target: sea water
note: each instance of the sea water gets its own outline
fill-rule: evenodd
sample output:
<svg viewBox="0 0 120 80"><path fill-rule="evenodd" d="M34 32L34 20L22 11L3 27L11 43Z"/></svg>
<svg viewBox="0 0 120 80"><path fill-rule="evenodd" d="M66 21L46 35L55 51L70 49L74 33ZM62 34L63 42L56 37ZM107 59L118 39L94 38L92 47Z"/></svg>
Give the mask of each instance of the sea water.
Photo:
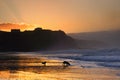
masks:
<svg viewBox="0 0 120 80"><path fill-rule="evenodd" d="M53 51L43 52L43 55L47 55L48 58L62 60L63 62L63 60L72 62L72 65L81 66L81 65L85 67L92 67L90 68L95 67L104 67L111 68L120 69L120 49L118 48L113 48L111 49L86 49L82 50L78 49L78 50L73 49L69 50L65 50Z"/></svg>
<svg viewBox="0 0 120 80"><path fill-rule="evenodd" d="M120 80L120 49L118 48L111 48L107 49L75 49L65 50L47 51L28 52L1 52L0 55L0 76L0 80ZM64 61L67 61L72 65L68 67L64 67L62 62ZM45 66L40 62L45 61L47 62L46 66ZM6 57L7 55L7 59ZM14 56L16 57L13 57Z"/></svg>

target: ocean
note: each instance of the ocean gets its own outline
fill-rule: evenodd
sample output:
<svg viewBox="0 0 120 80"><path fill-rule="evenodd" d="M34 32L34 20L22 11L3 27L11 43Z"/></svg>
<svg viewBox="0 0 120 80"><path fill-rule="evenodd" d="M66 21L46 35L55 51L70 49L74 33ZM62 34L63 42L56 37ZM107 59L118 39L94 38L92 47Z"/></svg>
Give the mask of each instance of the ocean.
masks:
<svg viewBox="0 0 120 80"><path fill-rule="evenodd" d="M51 59L55 59L65 61L70 61L72 65L81 66L83 66L87 68L102 67L112 68L116 69L120 69L120 49L118 48L113 48L111 49L95 49L97 50L93 49L87 49L79 50L81 49L75 50L76 49L67 50L51 51L41 52L43 53L41 54L46 56L47 54L47 58Z"/></svg>
<svg viewBox="0 0 120 80"><path fill-rule="evenodd" d="M108 49L75 49L65 50L47 51L28 52L1 52L0 55L0 80L120 80L120 48L110 48ZM70 63L71 65L67 67L64 67L63 65L63 61L66 61ZM46 65L43 65L42 62L46 62Z"/></svg>

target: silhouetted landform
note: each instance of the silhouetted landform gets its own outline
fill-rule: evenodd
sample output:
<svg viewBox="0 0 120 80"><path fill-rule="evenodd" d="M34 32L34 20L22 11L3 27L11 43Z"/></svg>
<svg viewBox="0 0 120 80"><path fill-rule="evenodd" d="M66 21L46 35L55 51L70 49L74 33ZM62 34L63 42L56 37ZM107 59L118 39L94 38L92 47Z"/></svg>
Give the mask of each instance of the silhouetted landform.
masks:
<svg viewBox="0 0 120 80"><path fill-rule="evenodd" d="M110 30L108 31L103 31L95 32L91 32L77 33L69 34L69 36L71 36L73 38L78 39L83 41L84 42L79 41L81 45L85 43L86 43L86 47L88 45L92 47L92 46L96 47L94 46L103 47L107 47L105 48L112 47L120 47L120 39L119 34L120 36L120 30Z"/></svg>
<svg viewBox="0 0 120 80"><path fill-rule="evenodd" d="M12 29L11 32L8 32L0 31L0 51L33 51L48 50L64 49L69 49L77 47L76 46L74 39L73 39L65 34L64 32L60 30L58 31L45 30L41 28L37 28L33 31L26 31L22 32L18 29Z"/></svg>
<svg viewBox="0 0 120 80"><path fill-rule="evenodd" d="M107 46L109 45L103 42L98 40L85 40L79 39L81 40L76 39L76 43L80 50L81 49L91 49L104 48Z"/></svg>
<svg viewBox="0 0 120 80"><path fill-rule="evenodd" d="M67 34L70 36L75 39L76 39L76 43L78 44L79 48L109 48L116 47L120 47L120 41L119 43L120 39L119 34L120 34L120 30L114 30L112 31L106 31L92 32L77 33L75 33Z"/></svg>

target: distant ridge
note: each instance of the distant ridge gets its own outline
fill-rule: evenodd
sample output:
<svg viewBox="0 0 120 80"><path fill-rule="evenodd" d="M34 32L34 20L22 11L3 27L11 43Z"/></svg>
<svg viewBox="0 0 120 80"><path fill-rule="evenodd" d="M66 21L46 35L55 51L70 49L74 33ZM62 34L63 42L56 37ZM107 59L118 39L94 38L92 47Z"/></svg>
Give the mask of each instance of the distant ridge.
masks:
<svg viewBox="0 0 120 80"><path fill-rule="evenodd" d="M32 51L47 50L53 50L64 49L68 49L75 48L76 46L74 39L73 39L65 34L63 31L59 30L60 31L55 31L47 30L40 28L36 28L35 30L31 31L29 30L28 32L27 30L22 32L18 29L12 29L11 32L0 31L0 51Z"/></svg>
<svg viewBox="0 0 120 80"><path fill-rule="evenodd" d="M119 43L120 39L120 35L119 37L120 33L120 30L113 30L109 31L105 31L93 32L91 32L77 33L67 34L73 38L81 40L86 40L95 42L94 41L96 42L97 41L96 45L99 45L100 44L100 47L116 47L120 47L120 41ZM98 42L99 44L97 44ZM102 45L103 43L103 46Z"/></svg>

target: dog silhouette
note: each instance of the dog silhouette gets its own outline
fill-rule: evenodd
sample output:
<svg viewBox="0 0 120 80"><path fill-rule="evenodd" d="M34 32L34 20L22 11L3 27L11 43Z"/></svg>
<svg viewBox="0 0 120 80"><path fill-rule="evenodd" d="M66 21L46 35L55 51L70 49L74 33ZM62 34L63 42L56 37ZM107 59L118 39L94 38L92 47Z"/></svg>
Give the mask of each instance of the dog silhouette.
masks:
<svg viewBox="0 0 120 80"><path fill-rule="evenodd" d="M46 66L46 63L48 62L45 61L41 63L45 66Z"/></svg>
<svg viewBox="0 0 120 80"><path fill-rule="evenodd" d="M71 65L68 61L64 61L63 64L64 67L67 67Z"/></svg>

